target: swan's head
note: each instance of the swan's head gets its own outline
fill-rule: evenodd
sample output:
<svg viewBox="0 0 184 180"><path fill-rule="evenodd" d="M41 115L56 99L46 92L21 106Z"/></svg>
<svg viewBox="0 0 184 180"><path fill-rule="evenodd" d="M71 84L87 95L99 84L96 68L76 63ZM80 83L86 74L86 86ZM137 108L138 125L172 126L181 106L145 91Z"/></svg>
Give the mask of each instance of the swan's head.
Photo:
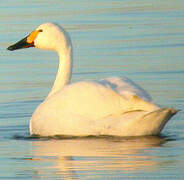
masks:
<svg viewBox="0 0 184 180"><path fill-rule="evenodd" d="M40 25L37 29L32 32L26 37L14 44L8 47L7 49L11 51L24 48L34 47L42 49L59 51L59 49L64 48L68 46L71 46L71 42L69 37L63 28L58 25L54 23L47 23Z"/></svg>

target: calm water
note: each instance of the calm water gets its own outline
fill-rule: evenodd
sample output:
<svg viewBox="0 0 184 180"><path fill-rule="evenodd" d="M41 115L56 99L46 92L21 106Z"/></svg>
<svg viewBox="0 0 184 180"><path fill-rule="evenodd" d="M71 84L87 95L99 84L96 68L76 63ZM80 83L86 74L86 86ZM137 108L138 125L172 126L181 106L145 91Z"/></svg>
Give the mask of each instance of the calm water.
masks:
<svg viewBox="0 0 184 180"><path fill-rule="evenodd" d="M0 95L0 138L1 142L0 155L0 179L7 179L184 179L184 114L182 110L167 124L160 137L115 138L111 137L92 138L61 138L49 139L29 138L28 122L36 106L44 99L52 85L57 68L57 55L53 52L48 52L35 49L27 49L13 52L9 52L5 49L11 44L22 38L36 28L39 24L52 21L61 24L70 34L73 42L74 50L74 67L72 80L73 82L85 79L97 79L113 75L126 76L143 86L154 98L155 102L164 106L171 106L183 110L184 104L184 0L156 0L132 0L96 0L90 1L80 0L76 1L72 0L34 0L30 1L20 0L1 0L0 7L1 11L0 24Z"/></svg>

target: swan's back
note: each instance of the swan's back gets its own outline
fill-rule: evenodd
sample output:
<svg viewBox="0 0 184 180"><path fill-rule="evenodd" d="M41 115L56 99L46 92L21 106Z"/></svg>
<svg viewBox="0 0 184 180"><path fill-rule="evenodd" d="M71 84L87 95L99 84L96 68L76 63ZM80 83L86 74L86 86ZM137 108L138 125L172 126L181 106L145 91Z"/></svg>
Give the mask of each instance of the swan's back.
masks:
<svg viewBox="0 0 184 180"><path fill-rule="evenodd" d="M130 97L135 95L142 99L146 101L151 102L152 100L151 96L141 87L128 78L126 77L111 77L100 80L99 83L111 88L115 91L121 96L126 99L130 99Z"/></svg>

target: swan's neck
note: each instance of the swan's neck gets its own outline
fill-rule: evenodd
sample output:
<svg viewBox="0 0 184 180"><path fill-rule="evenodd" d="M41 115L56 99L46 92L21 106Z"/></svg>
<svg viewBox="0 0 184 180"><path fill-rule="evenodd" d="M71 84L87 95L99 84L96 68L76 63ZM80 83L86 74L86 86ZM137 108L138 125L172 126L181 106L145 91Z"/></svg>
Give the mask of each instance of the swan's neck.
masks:
<svg viewBox="0 0 184 180"><path fill-rule="evenodd" d="M70 82L72 70L72 46L69 46L69 47L58 50L59 60L58 70L54 84L48 96L48 97L52 95L60 90L67 84Z"/></svg>

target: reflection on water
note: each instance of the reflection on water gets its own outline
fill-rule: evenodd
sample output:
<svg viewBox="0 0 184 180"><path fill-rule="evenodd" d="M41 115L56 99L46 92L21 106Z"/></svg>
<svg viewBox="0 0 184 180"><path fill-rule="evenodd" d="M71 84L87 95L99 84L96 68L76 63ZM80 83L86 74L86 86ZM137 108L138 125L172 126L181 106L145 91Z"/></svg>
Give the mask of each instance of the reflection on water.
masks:
<svg viewBox="0 0 184 180"><path fill-rule="evenodd" d="M34 147L32 152L33 156L32 160L38 163L43 162L48 165L45 168L38 166L34 169L33 169L39 176L50 177L50 173L54 171L56 176L57 177L61 176L63 178L75 178L82 176L85 170L89 174L95 171L98 173L102 172L111 171L111 176L114 172L115 177L118 177L119 173L117 172L129 173L136 170L143 171L153 171L158 168L161 162L156 159L158 158L151 153L151 152L154 147L158 147L162 145L165 141L163 138L152 136L148 137L126 138L119 138L113 137L109 138L87 138L55 140L41 141L33 141L32 144Z"/></svg>

